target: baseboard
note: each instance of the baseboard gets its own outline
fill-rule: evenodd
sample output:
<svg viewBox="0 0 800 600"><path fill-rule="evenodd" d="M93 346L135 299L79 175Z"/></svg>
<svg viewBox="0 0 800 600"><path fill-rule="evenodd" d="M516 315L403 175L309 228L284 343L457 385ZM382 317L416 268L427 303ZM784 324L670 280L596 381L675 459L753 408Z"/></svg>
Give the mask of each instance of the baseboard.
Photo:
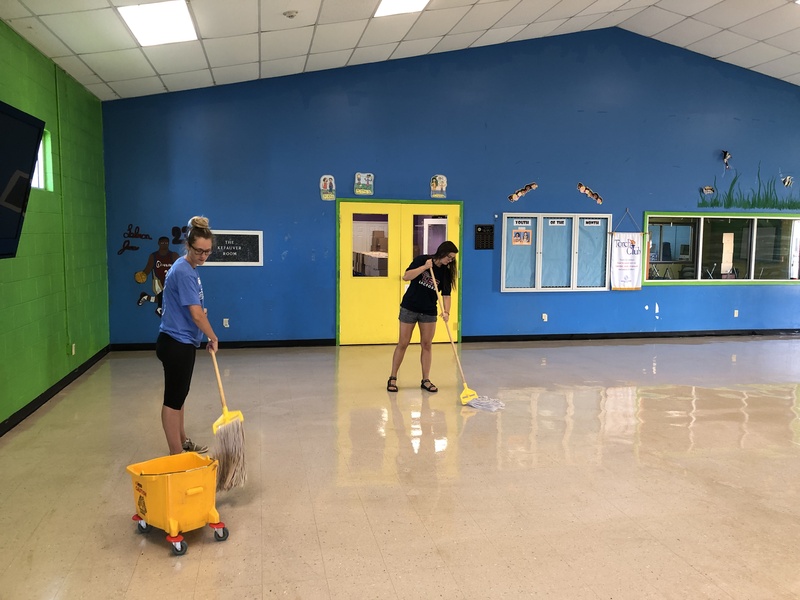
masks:
<svg viewBox="0 0 800 600"><path fill-rule="evenodd" d="M270 340L254 341L227 341L219 343L221 349L251 348L290 347L308 347L335 346L335 339L309 339L307 340L280 340L274 341ZM155 340L151 343L112 344L108 347L112 351L130 351L155 350Z"/></svg>
<svg viewBox="0 0 800 600"><path fill-rule="evenodd" d="M109 352L109 347L108 345L89 359L32 401L5 420L0 425L0 438L41 407L68 385L73 382L83 374Z"/></svg>
<svg viewBox="0 0 800 600"><path fill-rule="evenodd" d="M800 330L792 329L762 329L756 330L745 329L741 330L714 330L671 332L641 332L619 333L573 334L494 336L462 336L461 341L465 343L476 342L518 342L541 341L592 340L676 338L699 337L746 336L764 335L764 336L797 335Z"/></svg>

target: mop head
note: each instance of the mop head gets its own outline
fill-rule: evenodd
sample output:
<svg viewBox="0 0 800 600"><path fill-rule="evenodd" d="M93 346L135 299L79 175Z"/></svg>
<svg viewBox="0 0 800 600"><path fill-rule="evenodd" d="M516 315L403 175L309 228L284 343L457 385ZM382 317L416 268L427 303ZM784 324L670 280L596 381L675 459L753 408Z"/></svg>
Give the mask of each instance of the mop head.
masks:
<svg viewBox="0 0 800 600"><path fill-rule="evenodd" d="M216 432L215 439L215 457L219 463L217 474L217 491L226 491L237 486L243 486L246 480L245 459L245 434L242 420L236 419L219 427Z"/></svg>
<svg viewBox="0 0 800 600"><path fill-rule="evenodd" d="M469 401L466 405L478 409L493 412L495 412L501 409L505 408L505 404L499 400L485 396L478 396L478 397Z"/></svg>

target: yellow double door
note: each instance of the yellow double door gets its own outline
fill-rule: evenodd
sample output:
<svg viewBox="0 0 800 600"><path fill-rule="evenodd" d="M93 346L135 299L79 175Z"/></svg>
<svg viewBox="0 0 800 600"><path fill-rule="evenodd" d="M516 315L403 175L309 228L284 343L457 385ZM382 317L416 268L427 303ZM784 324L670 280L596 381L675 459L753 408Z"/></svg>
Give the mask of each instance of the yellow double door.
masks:
<svg viewBox="0 0 800 600"><path fill-rule="evenodd" d="M402 280L403 274L415 256L434 253L441 242L449 239L461 249L461 203L443 201L434 203L389 201L367 202L356 200L338 199L337 206L339 228L338 239L337 343L341 345L358 344L393 344L397 342L399 305L409 283ZM452 292L449 327L454 340L458 339L460 315L460 285ZM448 342L448 337L444 322L439 319L434 342ZM411 342L418 342L417 328Z"/></svg>

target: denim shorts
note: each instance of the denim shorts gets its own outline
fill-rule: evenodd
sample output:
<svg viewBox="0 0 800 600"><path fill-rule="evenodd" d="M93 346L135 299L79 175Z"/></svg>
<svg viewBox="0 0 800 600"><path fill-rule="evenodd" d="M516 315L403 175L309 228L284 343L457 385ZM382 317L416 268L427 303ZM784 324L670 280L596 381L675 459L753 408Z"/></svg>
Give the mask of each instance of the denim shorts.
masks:
<svg viewBox="0 0 800 600"><path fill-rule="evenodd" d="M400 322L411 324L420 323L435 323L437 320L437 316L427 315L427 314L411 311L401 306L400 309L399 318Z"/></svg>

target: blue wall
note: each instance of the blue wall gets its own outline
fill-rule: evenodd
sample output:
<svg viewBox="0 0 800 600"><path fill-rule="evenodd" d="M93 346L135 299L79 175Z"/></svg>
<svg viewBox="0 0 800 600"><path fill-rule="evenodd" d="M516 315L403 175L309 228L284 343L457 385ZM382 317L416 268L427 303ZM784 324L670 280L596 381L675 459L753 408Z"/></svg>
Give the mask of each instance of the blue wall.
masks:
<svg viewBox="0 0 800 600"><path fill-rule="evenodd" d="M150 308L135 306L141 287L133 281L133 272L143 267L158 238L196 213L210 216L213 229L264 229L264 268L204 268L201 273L215 329L224 315L230 318L231 328L220 333L223 339L241 341L332 340L336 333L336 231L334 203L319 200L319 176L334 174L340 196L351 196L355 171L375 173L376 198L429 199L429 178L437 172L448 176L448 197L464 203L463 293L462 336L496 336L798 328L800 289L795 285L646 286L639 292L500 293L500 219L496 220L496 251L473 251L473 228L505 212L613 213L615 227L628 207L641 227L644 211L696 211L701 186L728 181L719 153L729 149L743 189L754 187L760 164L762 178L792 173L800 180L800 151L795 136L800 127L800 88L615 28L207 89L104 103L112 344L153 342L159 321ZM119 253L129 223L154 239L136 241L141 250ZM540 187L512 205L506 196L530 180ZM599 207L574 188L579 180L600 193L605 203Z"/></svg>

